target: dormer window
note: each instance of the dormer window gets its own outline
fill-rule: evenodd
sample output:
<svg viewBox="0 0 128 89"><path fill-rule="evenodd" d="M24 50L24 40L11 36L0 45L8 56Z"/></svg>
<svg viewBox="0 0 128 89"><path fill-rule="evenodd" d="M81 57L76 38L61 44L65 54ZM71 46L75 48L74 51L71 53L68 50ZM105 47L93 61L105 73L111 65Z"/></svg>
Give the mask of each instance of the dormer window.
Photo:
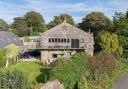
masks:
<svg viewBox="0 0 128 89"><path fill-rule="evenodd" d="M3 40L3 38L0 39L1 40Z"/></svg>

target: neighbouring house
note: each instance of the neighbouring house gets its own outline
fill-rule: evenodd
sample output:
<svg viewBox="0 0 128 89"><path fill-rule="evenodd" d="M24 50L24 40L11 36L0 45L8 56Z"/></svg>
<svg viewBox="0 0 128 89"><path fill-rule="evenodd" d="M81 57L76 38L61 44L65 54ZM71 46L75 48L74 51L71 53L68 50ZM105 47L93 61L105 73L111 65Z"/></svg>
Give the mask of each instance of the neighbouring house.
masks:
<svg viewBox="0 0 128 89"><path fill-rule="evenodd" d="M17 46L22 46L22 43L18 36L16 36L13 32L3 31L1 28L0 31L0 49L1 49L11 44L15 44Z"/></svg>

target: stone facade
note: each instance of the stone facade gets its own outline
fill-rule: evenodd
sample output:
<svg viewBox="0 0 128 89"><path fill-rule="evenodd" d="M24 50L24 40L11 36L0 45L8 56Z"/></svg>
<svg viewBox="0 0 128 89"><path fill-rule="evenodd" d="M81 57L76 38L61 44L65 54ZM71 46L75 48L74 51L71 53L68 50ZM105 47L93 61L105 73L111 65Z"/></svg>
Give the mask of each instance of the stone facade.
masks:
<svg viewBox="0 0 128 89"><path fill-rule="evenodd" d="M60 83L58 80L54 80L56 81L51 81L45 84L41 89L64 89L64 86L61 84Z"/></svg>
<svg viewBox="0 0 128 89"><path fill-rule="evenodd" d="M57 59L59 57L63 55L63 56L68 58L72 56L75 52L80 51L85 51L88 55L93 56L93 52L94 48L93 47L94 43L93 38L93 34L88 33L79 29L80 28L76 28L76 27L71 25L66 22L64 22L59 25L41 34L41 50L42 48L41 55L41 60L46 63L52 62L52 61Z"/></svg>

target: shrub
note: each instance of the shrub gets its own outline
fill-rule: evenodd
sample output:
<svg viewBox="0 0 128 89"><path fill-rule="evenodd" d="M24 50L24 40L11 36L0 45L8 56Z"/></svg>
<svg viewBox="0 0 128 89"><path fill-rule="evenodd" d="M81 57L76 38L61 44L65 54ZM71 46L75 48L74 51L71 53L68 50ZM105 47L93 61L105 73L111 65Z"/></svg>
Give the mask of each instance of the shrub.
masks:
<svg viewBox="0 0 128 89"><path fill-rule="evenodd" d="M56 79L60 81L60 82L64 84L65 88L66 89L73 89L77 87L78 82L85 72L86 68L86 65L87 57L85 53L79 53L75 54L72 58L68 60L63 58L61 59L59 59L54 63L51 65L54 66L51 72L50 79L52 80L56 80Z"/></svg>
<svg viewBox="0 0 128 89"><path fill-rule="evenodd" d="M90 57L88 61L88 66L91 71L99 70L99 71L108 73L108 74L113 71L116 65L116 60L114 56L110 53L102 52L99 53L95 56L94 57Z"/></svg>
<svg viewBox="0 0 128 89"><path fill-rule="evenodd" d="M0 89L30 89L30 87L25 76L24 76L22 72L16 70L12 72L10 71L5 71L1 70L0 73Z"/></svg>
<svg viewBox="0 0 128 89"><path fill-rule="evenodd" d="M120 55L122 55L123 51L122 45L121 47L118 40L118 36L116 34L107 32L105 32L100 34L99 35L99 44L102 49L103 50L104 50L108 52L115 52L119 54Z"/></svg>
<svg viewBox="0 0 128 89"><path fill-rule="evenodd" d="M8 62L13 63L17 60L15 60L18 54L19 54L19 49L20 51L19 46L16 46L15 44L11 44L6 47L7 49L7 50L11 51L10 52L10 61Z"/></svg>
<svg viewBox="0 0 128 89"><path fill-rule="evenodd" d="M104 73L111 74L111 72L115 69L116 65L116 60L114 56L110 53L102 52L101 52L99 53L95 56L94 57L90 57L88 60L88 67L91 72L91 76L92 74L91 78L94 79L99 79L101 73L102 75Z"/></svg>
<svg viewBox="0 0 128 89"><path fill-rule="evenodd" d="M0 54L0 68L3 67L1 68L5 67L6 63L6 51L8 51L4 48L5 49L1 49Z"/></svg>

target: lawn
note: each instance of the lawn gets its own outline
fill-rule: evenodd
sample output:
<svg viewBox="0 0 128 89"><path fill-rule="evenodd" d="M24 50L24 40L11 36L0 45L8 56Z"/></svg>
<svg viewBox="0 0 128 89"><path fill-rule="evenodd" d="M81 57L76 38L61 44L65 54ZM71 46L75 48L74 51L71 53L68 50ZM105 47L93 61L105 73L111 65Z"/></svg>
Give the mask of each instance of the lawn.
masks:
<svg viewBox="0 0 128 89"><path fill-rule="evenodd" d="M9 67L8 69L12 71L13 70L18 70L22 71L25 75L26 76L27 76L29 82L34 83L40 82L42 73L42 71L44 68L47 68L40 63L38 62L19 62L15 64L10 66Z"/></svg>

